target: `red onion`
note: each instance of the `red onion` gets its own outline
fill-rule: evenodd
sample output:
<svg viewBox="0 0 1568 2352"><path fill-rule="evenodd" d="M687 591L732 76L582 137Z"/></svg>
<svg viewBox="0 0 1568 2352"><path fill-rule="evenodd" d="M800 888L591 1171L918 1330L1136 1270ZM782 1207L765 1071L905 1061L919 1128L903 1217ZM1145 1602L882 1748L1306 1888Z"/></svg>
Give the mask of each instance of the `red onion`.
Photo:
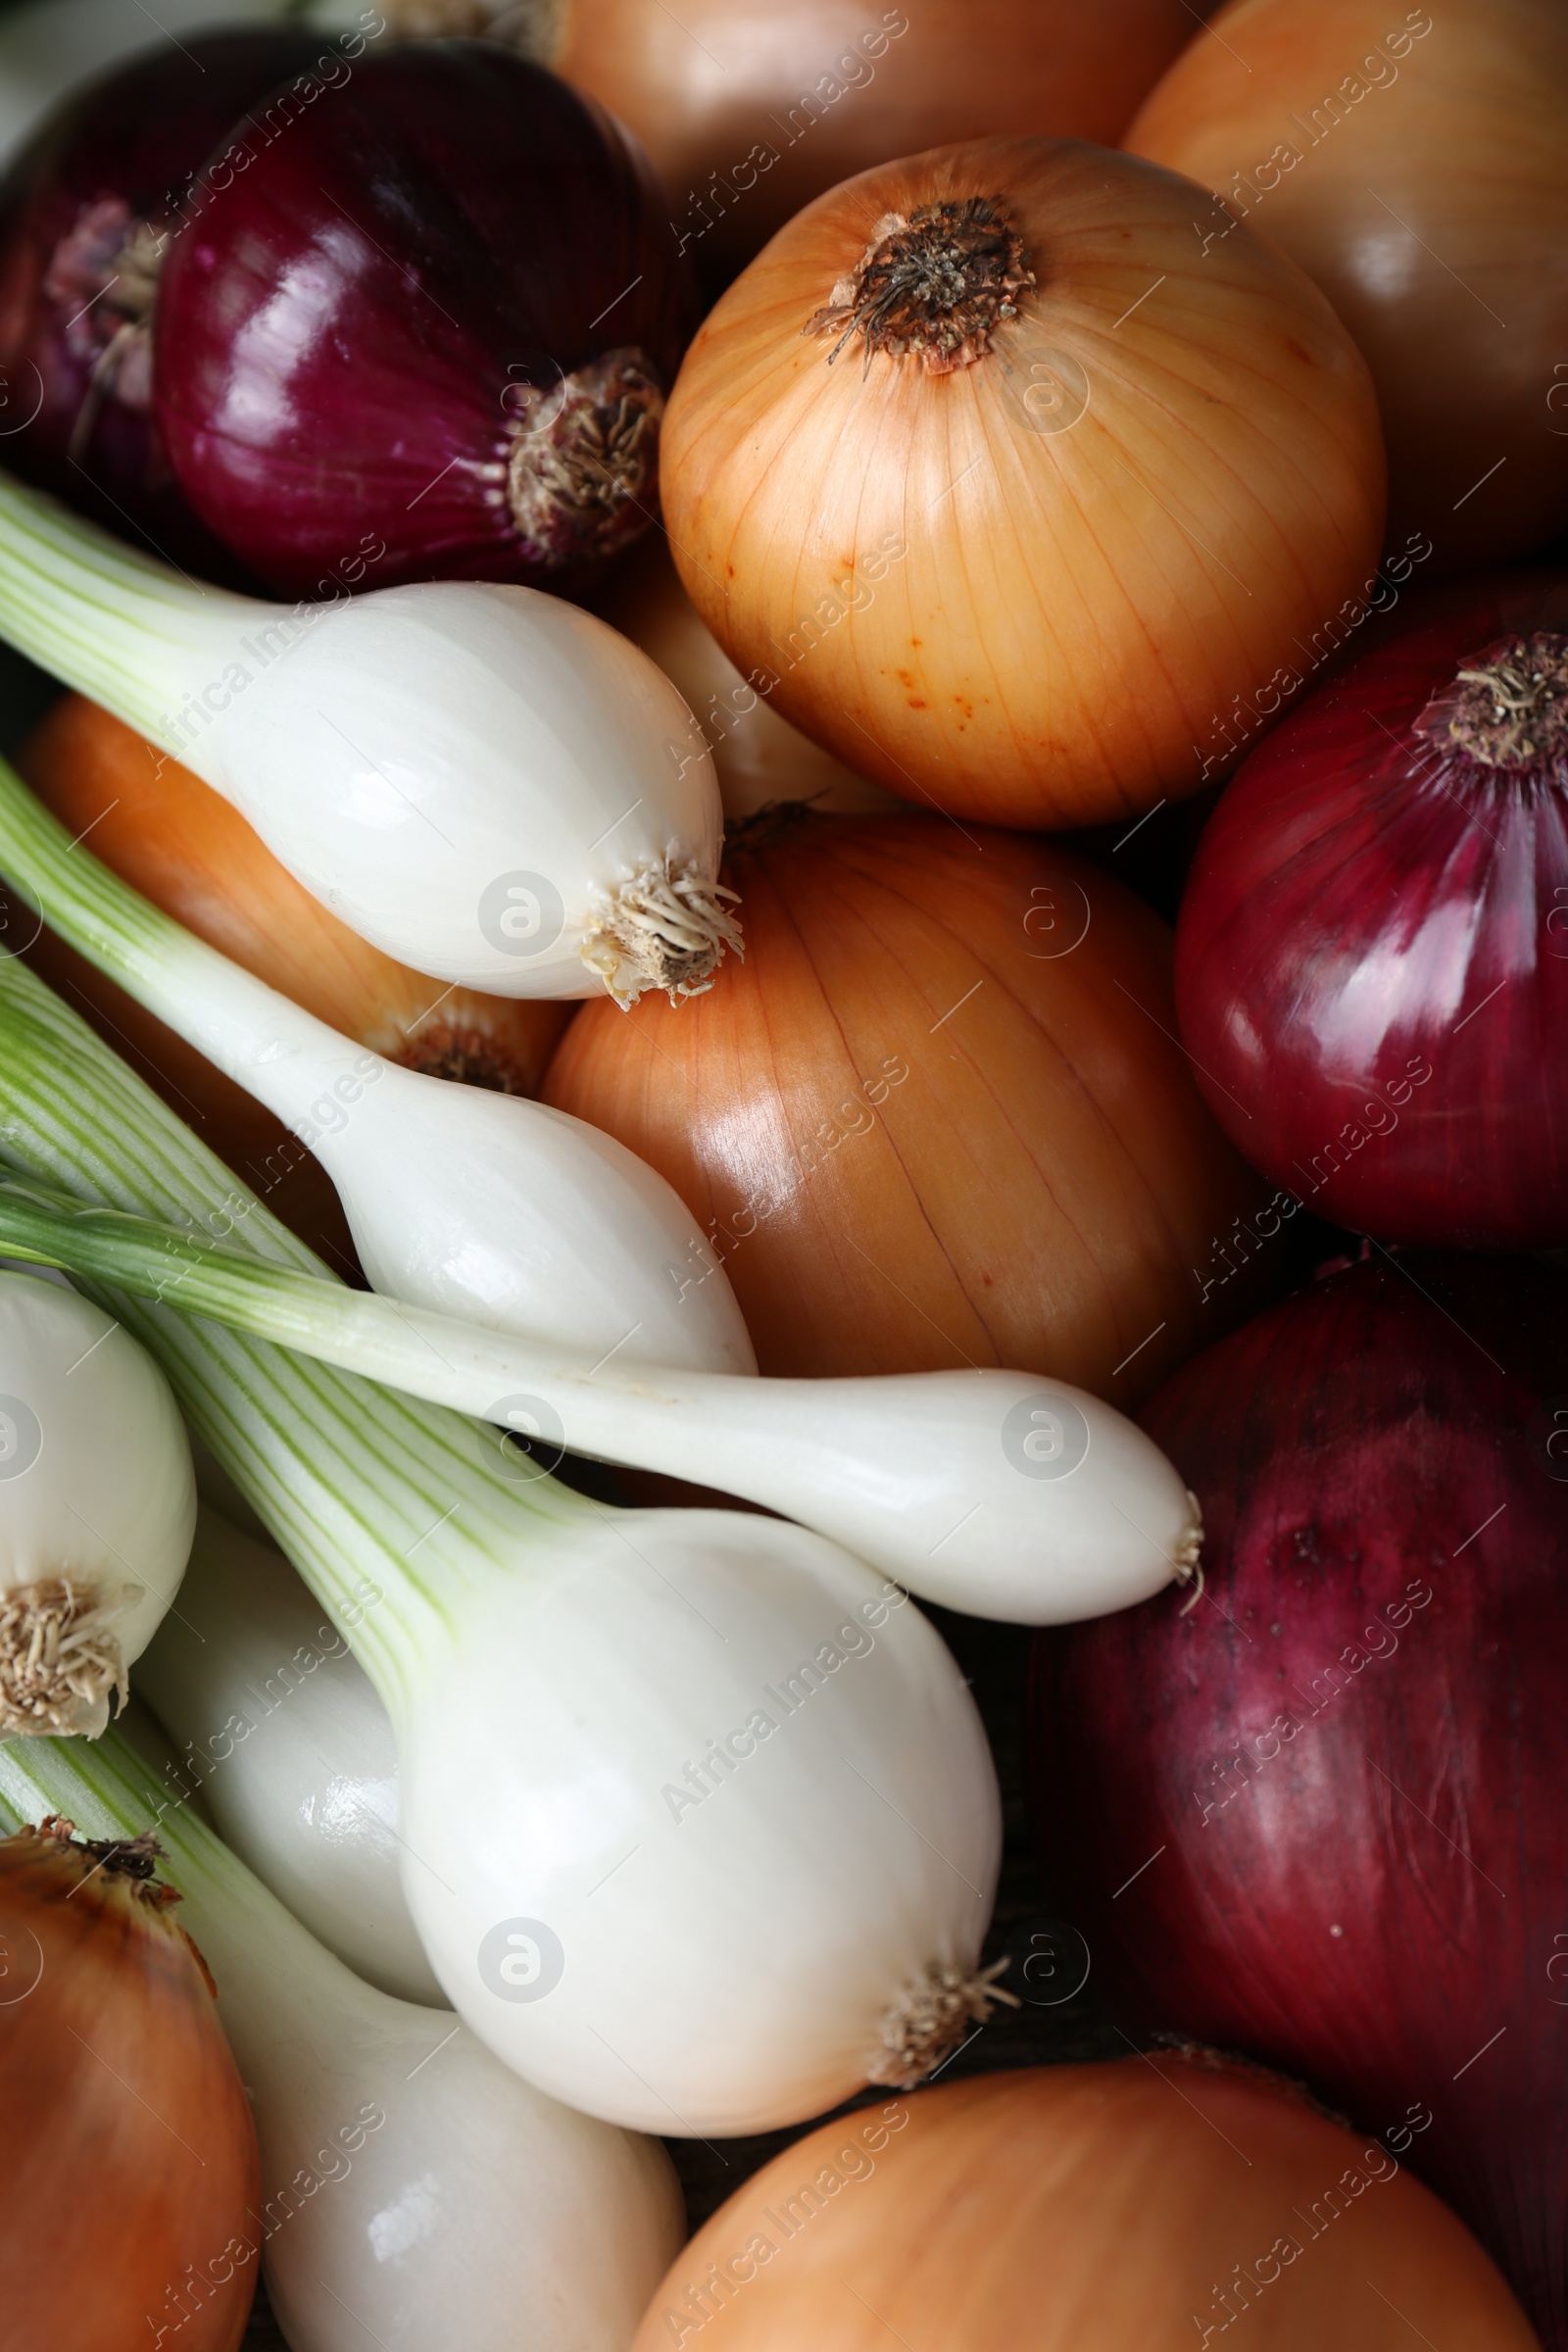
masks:
<svg viewBox="0 0 1568 2352"><path fill-rule="evenodd" d="M694 319L662 195L640 149L610 116L546 72L486 41L411 43L372 58L249 161L168 254L154 334L156 401L176 472L193 506L265 580L285 593L308 594L369 534L386 543L368 585L440 576L516 580L569 589L653 518L662 401Z"/></svg>
<svg viewBox="0 0 1568 2352"><path fill-rule="evenodd" d="M1182 1033L1214 1114L1259 1169L1332 1220L1394 1240L1477 1248L1533 1248L1568 1241L1568 595L1537 584L1492 590L1458 612L1367 654L1283 722L1243 764L1204 833L1178 926L1177 990ZM1292 689L1276 672L1272 709Z"/></svg>
<svg viewBox="0 0 1568 2352"><path fill-rule="evenodd" d="M281 27L260 27L163 42L90 83L54 114L12 166L0 193L0 462L120 532L132 534L181 564L210 573L226 567L218 544L194 518L174 482L151 415L151 358L147 319L156 281L159 240L181 221L198 169L249 107L287 75L305 75L314 65L341 76L349 62L320 36Z"/></svg>
<svg viewBox="0 0 1568 2352"><path fill-rule="evenodd" d="M1178 2031L1289 2070L1376 2133L1455 2206L1490 2246L1551 2345L1568 2344L1568 1277L1545 1263L1378 1253L1287 1301L1199 1356L1162 1389L1142 1418L1196 1492L1204 1514L1206 1589L1192 1608L1167 1598L1040 1639L1030 1698L1032 1805L1047 1867L1091 1949L1096 1979L1126 2025Z"/></svg>

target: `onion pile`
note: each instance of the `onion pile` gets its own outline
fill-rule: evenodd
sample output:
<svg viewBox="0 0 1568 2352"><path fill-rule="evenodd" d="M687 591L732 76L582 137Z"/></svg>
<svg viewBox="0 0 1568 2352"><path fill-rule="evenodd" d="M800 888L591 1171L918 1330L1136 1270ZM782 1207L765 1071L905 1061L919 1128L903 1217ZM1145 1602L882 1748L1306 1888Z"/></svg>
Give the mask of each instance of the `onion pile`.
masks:
<svg viewBox="0 0 1568 2352"><path fill-rule="evenodd" d="M1294 1298L1197 1359L1160 1394L1143 1418L1196 1491L1205 1518L1205 1595L1188 1614L1163 1599L1041 1641L1032 1704L1036 1832L1118 2016L1246 2051L1306 2080L1450 2199L1503 2267L1548 2343L1562 2344L1568 2317L1561 2082L1568 2050L1564 1787L1568 1785L1565 1354L1568 1277L1541 1263L1378 1255Z"/></svg>
<svg viewBox="0 0 1568 2352"><path fill-rule="evenodd" d="M213 1985L199 1953L170 1912L178 1897L154 1877L158 1848L151 1838L117 1844L75 1841L71 1823L52 1818L0 1842L0 2088L6 2116L0 2170L7 2341L20 2351L87 2352L155 2340L161 2325L188 2352L235 2352L250 2305L261 2186L254 2125L237 2070L219 2024Z"/></svg>
<svg viewBox="0 0 1568 2352"><path fill-rule="evenodd" d="M555 587L578 585L654 518L663 401L692 323L685 270L666 231L664 200L639 148L601 111L547 74L492 44L447 41L368 56L318 111L289 110L286 92L263 120L279 123L227 183L214 179L198 228L172 241L159 283L153 342L156 409L177 477L192 506L260 577L285 594L329 595L322 576L372 561L369 586L435 578L526 580Z"/></svg>
<svg viewBox="0 0 1568 2352"><path fill-rule="evenodd" d="M234 809L193 775L97 707L72 695L55 705L20 754L20 766L42 801L116 872L202 938L346 1035L403 1066L507 1093L533 1095L570 1011L561 1004L493 997L442 983L395 962L351 930L286 873ZM353 1264L352 1245L336 1193L318 1160L258 1102L73 950L32 923L31 959L118 1044L131 1048L149 1080L287 1223L339 1265Z"/></svg>
<svg viewBox="0 0 1568 2352"><path fill-rule="evenodd" d="M0 371L4 375L3 447L6 464L104 521L207 573L233 568L220 544L192 515L174 481L152 410L150 313L162 254L193 193L191 183L211 152L253 104L289 76L346 74L348 61L320 37L277 25L172 39L96 78L56 113L13 163L0 189Z"/></svg>
<svg viewBox="0 0 1568 2352"><path fill-rule="evenodd" d="M929 818L832 818L795 810L762 817L737 837L726 868L747 908L747 956L707 998L684 1007L587 1005L550 1065L544 1100L608 1130L666 1176L705 1229L738 1295L763 1372L818 1375L1010 1364L1057 1376L1129 1405L1244 1302L1244 1279L1222 1288L1224 1241L1257 1201L1258 1188L1205 1114L1173 1035L1168 938L1158 920L1111 879L1048 845L1001 833L973 834Z"/></svg>
<svg viewBox="0 0 1568 2352"><path fill-rule="evenodd" d="M1249 2337L1278 2352L1403 2352L1416 2335L1475 2352L1528 2352L1535 2339L1507 2289L1464 2230L1379 2144L1354 2137L1280 2085L1215 2060L1165 2054L1155 2059L1003 2074L924 2091L842 2117L777 2156L722 2207L678 2258L653 2298L634 2352L703 2344L742 2352L811 2346L823 2352L878 2352L891 2341L956 2352L1183 2352L1250 2320Z"/></svg>
<svg viewBox="0 0 1568 2352"><path fill-rule="evenodd" d="M662 492L674 558L697 610L754 688L844 760L918 805L1012 824L1086 824L1198 789L1215 716L1254 692L1344 605L1370 594L1383 521L1384 459L1366 367L1323 299L1279 253L1245 229L1204 257L1191 238L1192 189L1170 173L1068 140L990 139L869 171L807 207L721 299L688 353L666 418Z"/></svg>
<svg viewBox="0 0 1568 2352"><path fill-rule="evenodd" d="M1568 1002L1568 597L1562 587L1496 591L1359 661L1265 738L1234 779L1204 834L1181 908L1176 981L1183 1036L1210 1108L1246 1153L1291 1195L1346 1225L1404 1242L1508 1249L1568 1242L1568 1083L1562 1053Z"/></svg>
<svg viewBox="0 0 1568 2352"><path fill-rule="evenodd" d="M1232 0L1152 92L1127 135L1127 146L1216 192L1191 208L1195 258L1217 259L1245 220L1277 241L1321 286L1366 356L1377 389L1391 459L1391 541L1418 528L1433 537L1437 566L1452 571L1541 546L1568 524L1568 284L1560 261L1568 220L1568 21L1556 0L1447 0L1440 10L1395 8L1376 0Z"/></svg>

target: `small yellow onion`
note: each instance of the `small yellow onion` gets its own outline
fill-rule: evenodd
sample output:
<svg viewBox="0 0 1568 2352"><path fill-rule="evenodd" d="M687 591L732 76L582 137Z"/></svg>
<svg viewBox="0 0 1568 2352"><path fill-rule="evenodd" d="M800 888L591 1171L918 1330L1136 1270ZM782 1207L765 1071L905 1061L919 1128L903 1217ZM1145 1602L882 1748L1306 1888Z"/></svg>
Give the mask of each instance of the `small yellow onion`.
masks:
<svg viewBox="0 0 1568 2352"><path fill-rule="evenodd" d="M1288 2090L1237 2068L1161 2052L1157 2057L999 2074L909 2094L846 2116L787 2148L730 2198L676 2259L645 2316L633 2352L1216 2352L1226 2336L1264 2352L1400 2352L1422 2343L1461 2352L1539 2352L1535 2335L1502 2278L1460 2222L1382 2146L1329 2121Z"/></svg>
<svg viewBox="0 0 1568 2352"><path fill-rule="evenodd" d="M1224 200L1193 205L1190 235L1212 261L1244 219L1276 240L1325 291L1370 363L1386 427L1391 472L1390 544L1423 531L1435 545L1434 573L1505 559L1543 544L1568 525L1568 16L1560 0L1446 0L1434 10L1376 0L1232 0L1152 94L1125 138L1130 149L1186 174Z"/></svg>
<svg viewBox="0 0 1568 2352"><path fill-rule="evenodd" d="M1205 1108L1176 1038L1168 930L1113 878L1042 841L919 818L825 816L795 809L761 817L733 841L725 871L746 905L747 955L712 992L676 1009L648 998L627 1013L608 1002L582 1007L548 1072L543 1099L612 1134L667 1179L708 1233L740 1302L763 1372L807 1377L1007 1365L1070 1381L1129 1409L1246 1306L1247 1276L1225 1280L1226 1244L1256 1204L1260 1188Z"/></svg>
<svg viewBox="0 0 1568 2352"><path fill-rule="evenodd" d="M727 820L738 822L776 801L808 801L819 811L848 813L895 810L900 803L792 726L740 675L694 609L661 538L650 534L617 570L613 583L597 605L602 616L650 656L673 682L693 713L712 755Z"/></svg>
<svg viewBox="0 0 1568 2352"><path fill-rule="evenodd" d="M1335 616L1371 592L1383 519L1384 454L1367 368L1326 302L1295 265L1244 226L1204 256L1192 233L1192 186L1137 159L1074 142L1033 137L949 148L864 173L821 198L788 225L720 301L689 350L666 414L662 482L671 548L690 597L721 645L771 705L853 766L919 805L1015 825L1085 825L1193 791L1216 763L1203 747L1238 696L1253 703Z"/></svg>
<svg viewBox="0 0 1568 2352"><path fill-rule="evenodd" d="M148 1839L116 1845L74 1840L71 1823L52 1819L0 1841L0 2339L11 2352L129 2352L133 2346L172 2343L182 2352L234 2352L244 2332L256 2277L260 2166L250 2107L219 2020L213 1986L198 1950L171 1915L177 1897L153 1877L157 1849Z"/></svg>

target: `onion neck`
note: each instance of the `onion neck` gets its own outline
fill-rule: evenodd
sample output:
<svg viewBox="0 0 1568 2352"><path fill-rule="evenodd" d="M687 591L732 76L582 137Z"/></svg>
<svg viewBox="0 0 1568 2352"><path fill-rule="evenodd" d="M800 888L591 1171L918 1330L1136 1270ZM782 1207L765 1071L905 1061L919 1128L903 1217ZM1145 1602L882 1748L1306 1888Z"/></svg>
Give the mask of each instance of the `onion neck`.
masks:
<svg viewBox="0 0 1568 2352"><path fill-rule="evenodd" d="M65 1575L0 1591L0 1740L63 1733L95 1738L107 1727L111 1695L122 1707L128 1692L126 1670L115 1622L138 1593L133 1585L106 1589L78 1576Z"/></svg>
<svg viewBox="0 0 1568 2352"><path fill-rule="evenodd" d="M803 335L838 334L830 364L858 333L862 339L867 368L873 355L920 359L928 374L945 374L974 364L990 353L995 327L1018 315L1018 297L1038 283L1005 199L999 195L939 203L881 217L856 269L834 285L829 302L804 324Z"/></svg>
<svg viewBox="0 0 1568 2352"><path fill-rule="evenodd" d="M1432 697L1415 722L1415 734L1447 754L1457 754L1478 769L1568 786L1568 635L1551 632L1499 638L1463 662L1450 682Z"/></svg>
<svg viewBox="0 0 1568 2352"><path fill-rule="evenodd" d="M0 634L65 684L95 701L164 748L191 760L174 736L170 718L206 680L220 680L226 665L239 660L244 632L262 629L276 618L276 607L197 583L119 541L48 496L0 473Z"/></svg>
<svg viewBox="0 0 1568 2352"><path fill-rule="evenodd" d="M612 351L565 376L535 416L531 412L516 422L507 465L508 505L514 525L538 562L549 569L608 558L640 534L654 518L660 430L665 405L662 383L649 357L631 347Z"/></svg>

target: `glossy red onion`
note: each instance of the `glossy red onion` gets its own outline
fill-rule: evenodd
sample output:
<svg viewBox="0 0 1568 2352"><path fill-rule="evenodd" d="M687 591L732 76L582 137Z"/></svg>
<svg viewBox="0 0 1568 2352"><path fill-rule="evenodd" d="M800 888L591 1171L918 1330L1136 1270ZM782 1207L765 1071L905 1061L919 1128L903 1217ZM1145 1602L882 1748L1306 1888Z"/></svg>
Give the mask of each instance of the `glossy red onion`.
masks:
<svg viewBox="0 0 1568 2352"><path fill-rule="evenodd" d="M1324 1216L1389 1240L1476 1248L1532 1248L1568 1242L1568 590L1494 587L1458 612L1369 653L1282 722L1245 761L1205 829L1178 921L1177 991L1182 1034L1212 1110L1253 1163Z"/></svg>
<svg viewBox="0 0 1568 2352"><path fill-rule="evenodd" d="M1378 1253L1281 1304L1185 1366L1142 1416L1202 1504L1206 1590L1192 1609L1170 1598L1040 1639L1030 1698L1032 1804L1047 1872L1091 1948L1096 1981L1124 2026L1176 2031L1286 2069L1376 2134L1453 2204L1498 2259L1554 2352L1568 2342L1568 1277L1544 1262Z"/></svg>
<svg viewBox="0 0 1568 2352"><path fill-rule="evenodd" d="M201 166L251 106L287 76L302 76L318 64L341 75L348 63L321 34L262 26L165 41L95 79L57 110L11 166L0 193L0 462L122 533L129 532L187 567L212 573L224 568L224 553L191 513L174 481L151 413L151 349L147 321L156 283L159 241L182 219Z"/></svg>
<svg viewBox="0 0 1568 2352"><path fill-rule="evenodd" d="M640 148L596 103L496 44L449 39L365 57L348 82L250 148L249 160L169 251L160 287L155 335L155 404L176 472L190 503L260 576L284 593L313 595L330 574L367 587L433 577L500 579L571 589L657 514L657 448L663 402L693 321L686 274L669 231L666 201Z"/></svg>

